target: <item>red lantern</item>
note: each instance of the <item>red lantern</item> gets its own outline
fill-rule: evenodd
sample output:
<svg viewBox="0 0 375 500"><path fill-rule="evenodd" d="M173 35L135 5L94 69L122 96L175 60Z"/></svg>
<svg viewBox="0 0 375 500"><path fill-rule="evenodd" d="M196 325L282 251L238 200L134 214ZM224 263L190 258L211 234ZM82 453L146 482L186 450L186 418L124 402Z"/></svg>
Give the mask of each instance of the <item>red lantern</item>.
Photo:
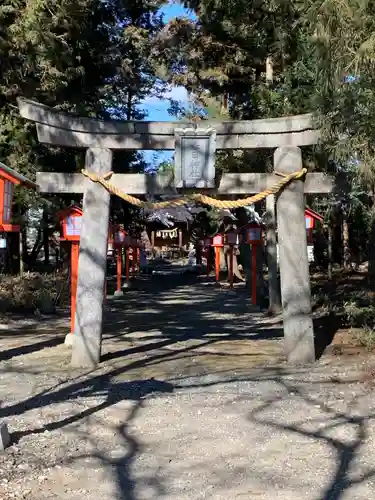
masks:
<svg viewBox="0 0 375 500"><path fill-rule="evenodd" d="M226 233L227 239L227 241L228 245L232 246L237 245L239 241L238 236L236 229L232 228Z"/></svg>
<svg viewBox="0 0 375 500"><path fill-rule="evenodd" d="M70 241L79 241L80 239L83 211L77 206L72 206L64 210L59 213L62 223L62 239Z"/></svg>
<svg viewBox="0 0 375 500"><path fill-rule="evenodd" d="M255 224L248 224L246 228L246 242L253 245L256 244L260 244L262 241L262 228L259 224L253 223Z"/></svg>
<svg viewBox="0 0 375 500"><path fill-rule="evenodd" d="M223 236L222 234L218 234L213 237L212 246L217 248L225 246L224 245L224 241Z"/></svg>
<svg viewBox="0 0 375 500"><path fill-rule="evenodd" d="M313 217L305 215L306 232L307 236L307 242L310 244L314 243L313 242L313 229L315 225L315 221L314 221Z"/></svg>
<svg viewBox="0 0 375 500"><path fill-rule="evenodd" d="M314 226L314 220L313 218L309 216L305 216L306 228L307 229L312 229Z"/></svg>

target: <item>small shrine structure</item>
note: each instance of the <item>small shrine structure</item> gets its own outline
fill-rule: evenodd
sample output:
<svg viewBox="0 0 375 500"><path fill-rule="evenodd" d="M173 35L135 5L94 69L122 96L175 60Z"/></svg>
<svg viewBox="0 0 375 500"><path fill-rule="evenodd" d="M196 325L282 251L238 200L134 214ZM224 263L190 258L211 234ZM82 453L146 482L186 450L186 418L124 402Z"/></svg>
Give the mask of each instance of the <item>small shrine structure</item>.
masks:
<svg viewBox="0 0 375 500"><path fill-rule="evenodd" d="M14 170L8 167L0 161L0 259L5 264L9 251L14 254L14 248L17 247L17 254L19 254L19 237L14 239L13 235L19 235L21 228L19 224L13 224L13 194L14 186L24 186L28 188L36 190L37 186L36 184ZM9 250L11 246L13 250Z"/></svg>

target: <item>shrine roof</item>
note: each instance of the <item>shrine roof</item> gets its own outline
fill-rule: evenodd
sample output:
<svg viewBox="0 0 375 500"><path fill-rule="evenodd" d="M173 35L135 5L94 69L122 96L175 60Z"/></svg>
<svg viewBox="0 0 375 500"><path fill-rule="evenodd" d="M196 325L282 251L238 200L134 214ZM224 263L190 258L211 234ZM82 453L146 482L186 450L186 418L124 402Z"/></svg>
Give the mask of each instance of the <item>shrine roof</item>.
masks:
<svg viewBox="0 0 375 500"><path fill-rule="evenodd" d="M176 208L170 207L170 208L154 210L145 210L145 214L147 218L148 222L159 222L168 227L168 221L174 222L185 222L192 221L196 214L204 209L197 207L192 207L188 208L184 207L180 207Z"/></svg>
<svg viewBox="0 0 375 500"><path fill-rule="evenodd" d="M31 181L25 177L1 162L0 163L0 177L4 178L8 180L14 184L18 184L25 185L25 186L36 190L37 188L37 184Z"/></svg>
<svg viewBox="0 0 375 500"><path fill-rule="evenodd" d="M310 208L308 207L306 207L305 210L305 215L307 215L311 217L316 220L320 221L321 223L324 219L324 217Z"/></svg>
<svg viewBox="0 0 375 500"><path fill-rule="evenodd" d="M57 215L62 218L63 218L70 214L74 214L80 216L84 215L83 214L82 208L77 205L71 205L68 207L64 208L59 211Z"/></svg>

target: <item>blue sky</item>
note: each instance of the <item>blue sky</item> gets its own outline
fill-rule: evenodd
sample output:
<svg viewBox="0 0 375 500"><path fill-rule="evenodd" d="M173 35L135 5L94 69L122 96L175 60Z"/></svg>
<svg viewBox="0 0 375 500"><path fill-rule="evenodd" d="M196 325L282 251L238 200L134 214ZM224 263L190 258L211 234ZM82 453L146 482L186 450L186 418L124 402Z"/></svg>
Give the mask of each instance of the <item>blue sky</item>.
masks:
<svg viewBox="0 0 375 500"><path fill-rule="evenodd" d="M171 86L164 95L166 98L165 100L152 97L144 99L140 107L148 113L145 120L154 121L175 121L175 118L168 113L169 104L168 97L183 103L188 101L188 95L186 89L183 87L173 87ZM164 19L165 23L176 17L186 17L195 18L194 14L176 2L169 2L159 10L164 14ZM165 159L171 158L172 154L171 152L163 152L147 151L143 153L147 161L159 163Z"/></svg>

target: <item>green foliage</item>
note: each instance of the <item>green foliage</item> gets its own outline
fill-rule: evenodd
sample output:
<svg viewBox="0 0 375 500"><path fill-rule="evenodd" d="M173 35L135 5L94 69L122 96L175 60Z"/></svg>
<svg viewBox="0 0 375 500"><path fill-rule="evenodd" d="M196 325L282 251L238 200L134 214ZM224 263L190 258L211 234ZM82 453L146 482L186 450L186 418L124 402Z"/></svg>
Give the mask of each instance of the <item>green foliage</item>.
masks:
<svg viewBox="0 0 375 500"><path fill-rule="evenodd" d="M340 176L346 189L326 201L326 212L331 211L333 202L349 216L353 245L359 246L358 239L367 242L372 219L369 214L375 195L375 97L374 92L375 2L355 0L298 1L270 0L249 3L242 0L185 0L184 5L195 11L198 20L174 19L165 26L158 10L162 0L129 1L115 0L104 2L96 0L2 0L0 8L0 159L33 180L36 170L78 171L84 165L84 151L53 148L38 144L34 126L20 119L16 103L19 96L35 99L58 109L100 118L137 119L144 117L137 106L144 97L153 94L160 95L165 81L188 87L191 101L186 108L171 100L171 112L179 119L199 120L248 119L279 116L314 111L320 121L324 144L304 151L305 163L310 171L321 170ZM272 170L272 151L219 151L216 157L216 172L259 172ZM138 152L115 152L113 169L117 172L140 172L145 166ZM118 222L142 218L140 214L117 200L112 203L112 212ZM48 205L31 192L22 189L16 192L20 215L31 205ZM202 225L215 227L215 214L207 212ZM57 198L48 208L51 213L67 201ZM345 84L343 77L349 74L360 76L358 80ZM158 171L170 171L173 164L164 161ZM357 155L360 163L350 162Z"/></svg>
<svg viewBox="0 0 375 500"><path fill-rule="evenodd" d="M211 97L217 97L227 94L230 98L230 115L234 118L252 118L285 114L308 108L310 101L310 89L314 82L315 75L307 30L300 23L300 12L298 3L275 1L250 3L239 0L225 4L221 0L196 0L183 3L196 11L198 23L187 19L172 20L158 39L159 43L155 50L164 57L164 71L176 83L185 85L204 101L208 90ZM265 64L268 57L272 59L274 78L271 86L265 83Z"/></svg>
<svg viewBox="0 0 375 500"><path fill-rule="evenodd" d="M369 352L373 352L375 348L375 331L374 327L372 327L364 326L364 327L354 332L354 337L359 343L362 346Z"/></svg>
<svg viewBox="0 0 375 500"><path fill-rule="evenodd" d="M159 174L169 174L174 172L174 165L173 161L169 160L163 160L158 166L158 170L157 170Z"/></svg>
<svg viewBox="0 0 375 500"><path fill-rule="evenodd" d="M375 37L375 5L373 1L347 0L328 0L324 2L311 1L306 12L306 19L310 26L310 32L314 34L314 41L317 84L315 103L323 118L320 123L326 148L330 151L333 158L341 164L346 163L357 155L360 163L357 169L357 175L368 189L374 192L375 182L374 141L375 137L373 124L375 115L374 99ZM349 82L345 81L348 76L352 77Z"/></svg>
<svg viewBox="0 0 375 500"><path fill-rule="evenodd" d="M156 78L150 53L154 38L162 25L161 17L156 12L161 3L159 0L147 0L141 4L134 2L125 3L120 0L109 2L100 2L96 0L39 0L32 2L21 0L4 0L0 7L0 160L33 180L37 170L77 171L84 165L84 152L71 149L52 148L38 144L34 126L20 119L15 98L21 96L34 99L59 109L87 116L133 119L142 117L137 107L138 103L154 86ZM138 171L143 168L139 154L130 152L116 153L114 160L114 171ZM28 192L21 190L17 200L21 212L31 205L40 202Z"/></svg>

